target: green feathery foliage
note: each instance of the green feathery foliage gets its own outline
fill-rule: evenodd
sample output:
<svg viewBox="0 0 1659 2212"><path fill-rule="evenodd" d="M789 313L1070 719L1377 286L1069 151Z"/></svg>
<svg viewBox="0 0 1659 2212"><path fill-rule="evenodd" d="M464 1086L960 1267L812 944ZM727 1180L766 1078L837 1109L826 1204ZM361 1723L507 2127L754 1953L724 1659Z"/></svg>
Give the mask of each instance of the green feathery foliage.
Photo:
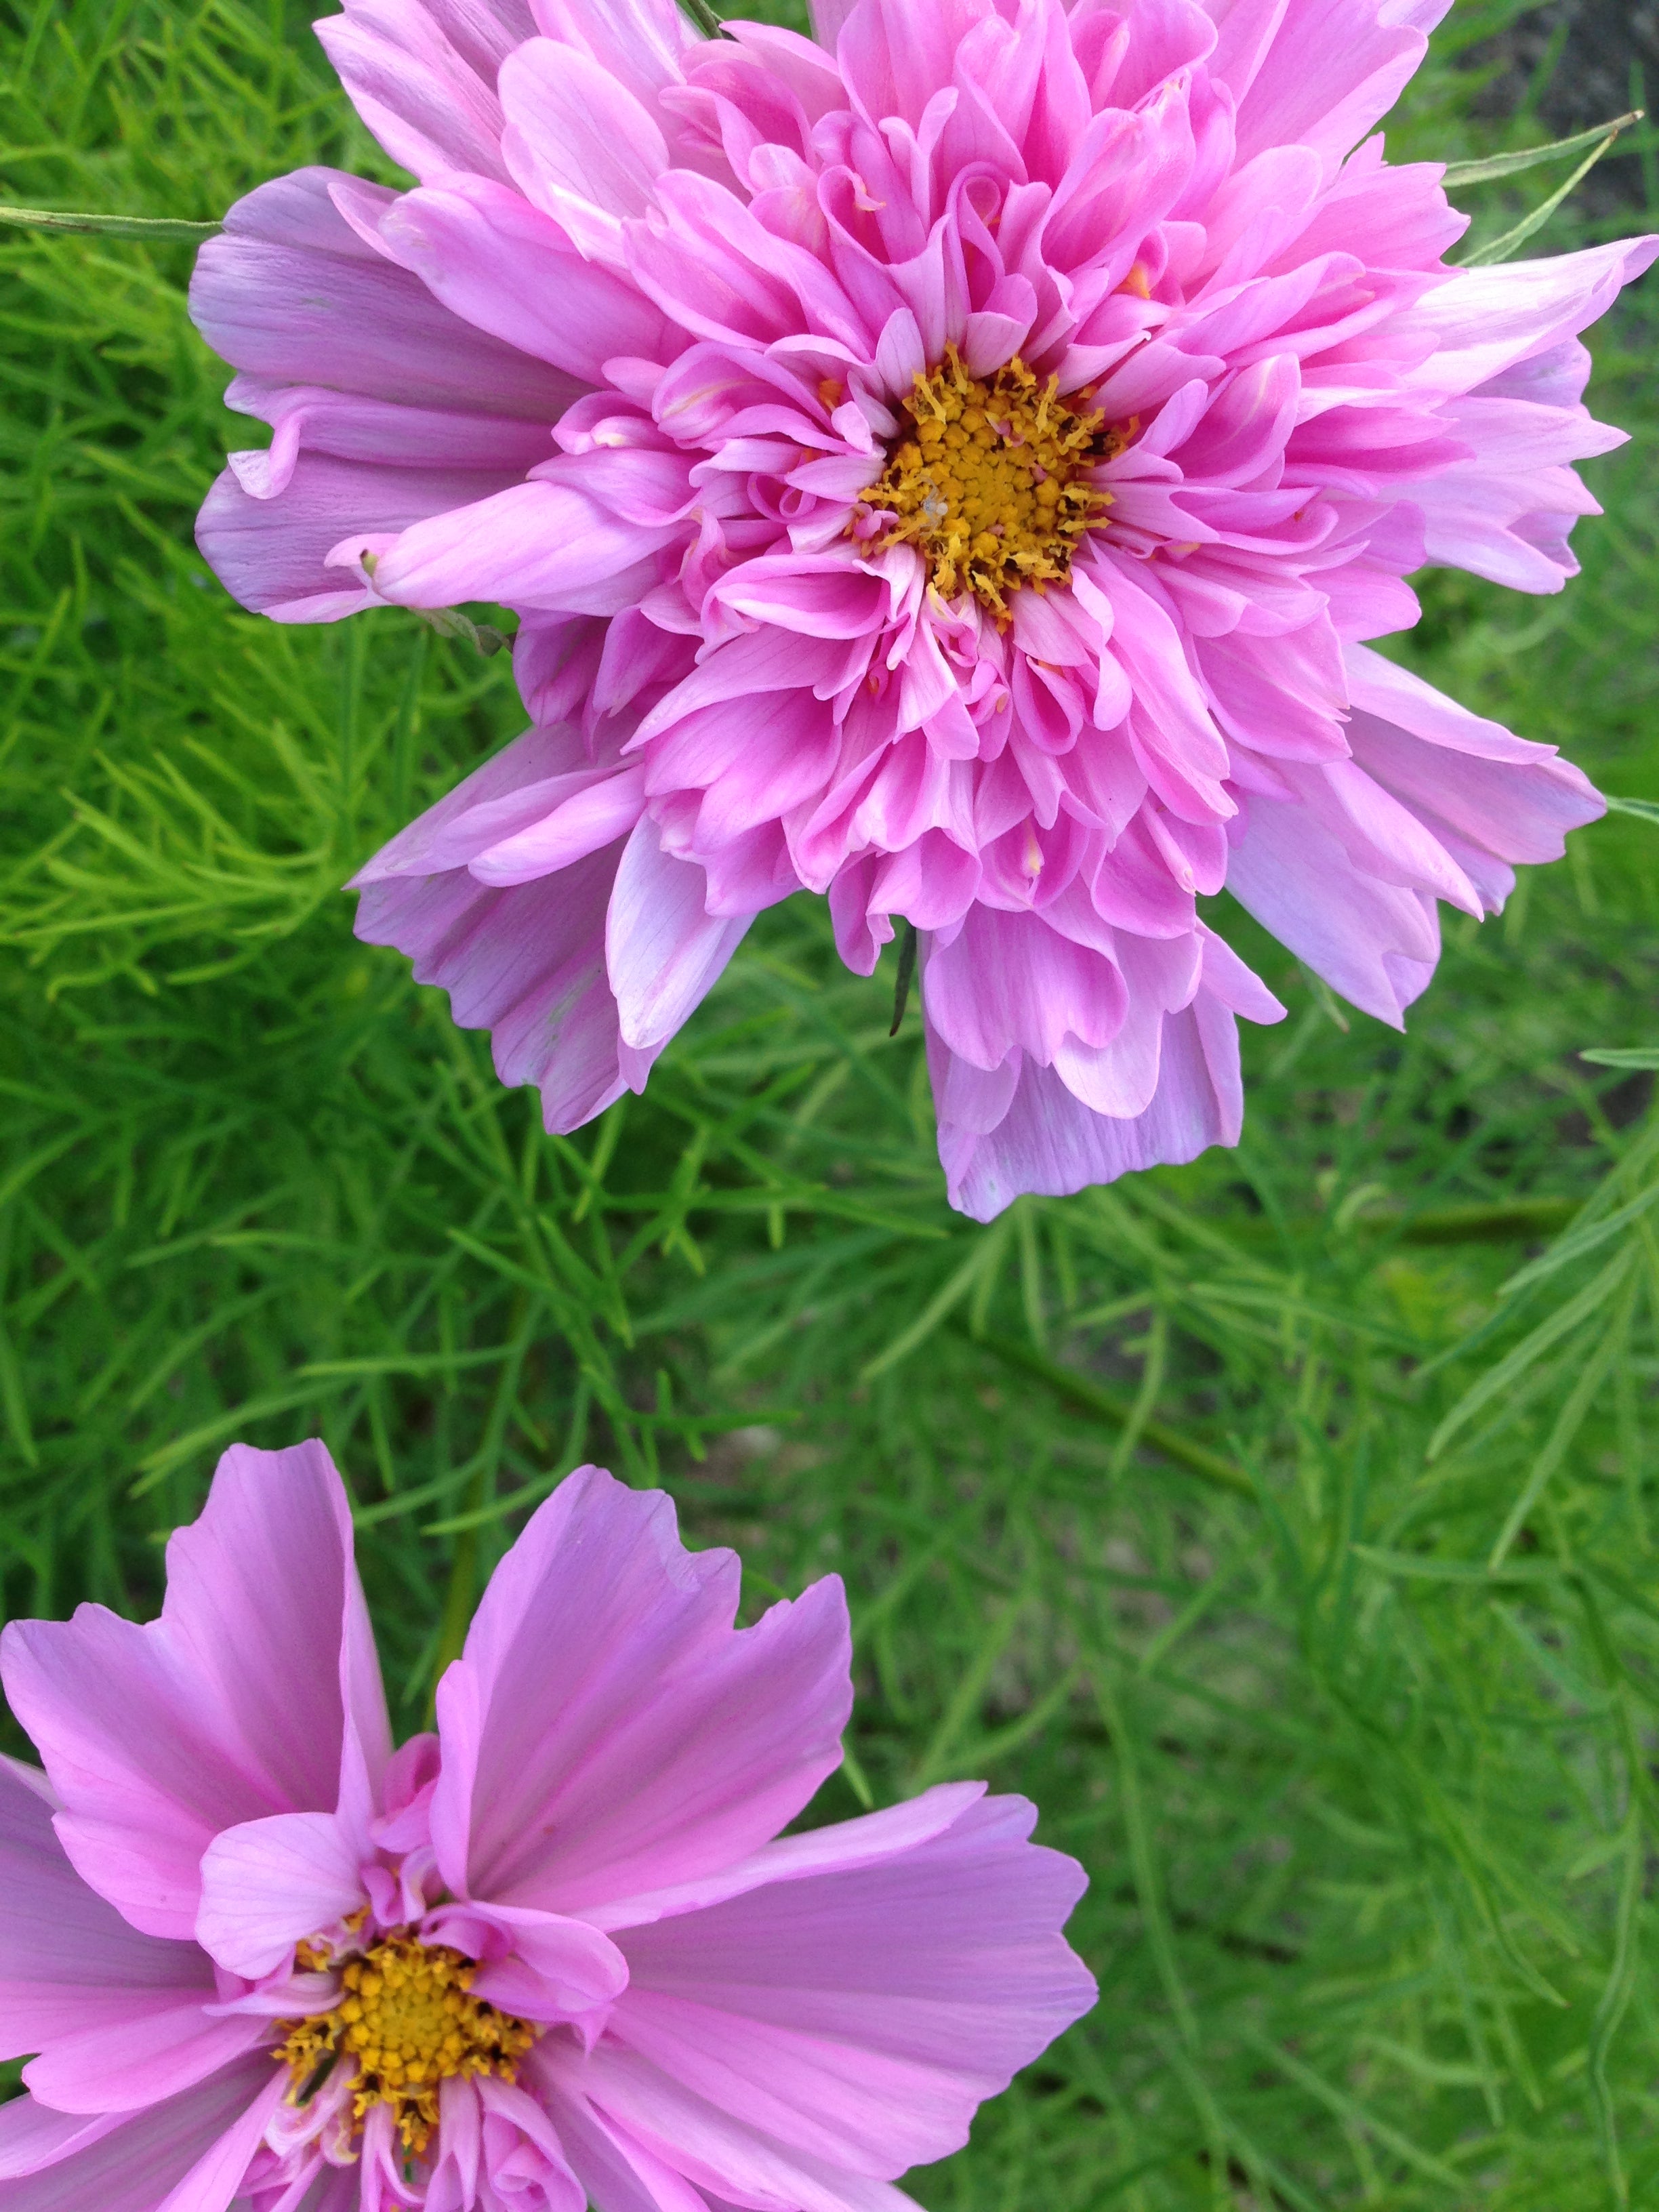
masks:
<svg viewBox="0 0 1659 2212"><path fill-rule="evenodd" d="M1235 911L1222 924L1292 1008L1283 1028L1246 1035L1250 1109L1241 1150L974 1227L945 1207L915 1012L890 1041L896 947L868 984L838 969L817 906L772 912L640 1098L558 1139L394 953L357 945L342 881L385 837L520 726L507 666L392 611L332 629L284 630L236 611L192 550L191 516L227 447L253 441L185 317L186 245L18 229L0 234L0 1595L9 1614L62 1614L86 1597L143 1616L158 1602L162 1535L198 1510L219 1449L324 1435L353 1489L368 1586L404 1724L416 1727L483 1578L537 1498L584 1456L676 1491L690 1540L742 1547L750 1609L835 1569L853 1601L860 1695L848 1764L812 1817L837 1817L956 1775L1027 1792L1092 1879L1073 1934L1102 1979L1101 2006L982 2117L971 2148L913 2185L933 2212L1596 2206L1659 2195L1651 1747L1659 1707L1654 1392L1659 1264L1659 1124L1650 1111L1659 949L1659 826L1636 810L1591 828L1484 929L1452 919L1443 966L1403 1037L1340 1008ZM264 177L313 160L386 174L288 0L0 0L7 203L207 222ZM1587 472L1609 511L1579 532L1587 574L1556 600L1431 578L1413 665L1637 800L1659 799L1652 634L1659 552L1651 451L1659 326L1650 293L1598 335L1597 405L1637 442ZM1460 0L1390 141L1395 154L1486 159L1542 141L1528 108L1503 131L1469 125L1471 44L1521 11L1509 0ZM1511 167L1466 187L1480 241L1501 242L1559 180ZM1654 178L1653 132L1631 129L1606 159ZM1583 243L1569 202L1528 251Z"/></svg>

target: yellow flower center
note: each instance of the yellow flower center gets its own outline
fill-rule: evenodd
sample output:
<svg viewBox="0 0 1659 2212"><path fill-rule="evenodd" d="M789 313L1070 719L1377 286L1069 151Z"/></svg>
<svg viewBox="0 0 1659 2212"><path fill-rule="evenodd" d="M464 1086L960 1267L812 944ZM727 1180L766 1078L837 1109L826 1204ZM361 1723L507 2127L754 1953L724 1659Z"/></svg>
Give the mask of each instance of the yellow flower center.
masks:
<svg viewBox="0 0 1659 2212"><path fill-rule="evenodd" d="M952 346L933 371L917 374L903 415L907 417L880 482L863 496L866 508L889 512L897 519L876 548L912 542L928 562L932 585L946 600L967 589L1004 625L1009 593L1026 584L1039 592L1067 580L1075 546L1111 501L1110 495L1083 480L1083 473L1121 448L1124 439L1105 429L1103 413L1083 411L1059 398L1057 377L1042 383L1017 356L988 380L969 374Z"/></svg>
<svg viewBox="0 0 1659 2212"><path fill-rule="evenodd" d="M374 2103L388 2104L405 2150L422 2154L437 2122L439 2087L446 2077L491 2074L511 2083L516 2077L516 2061L534 2042L538 2029L470 1995L475 1963L447 1946L423 1946L403 1931L396 1931L343 1965L340 2002L326 2014L282 2025L289 2032L276 2052L293 2076L287 2100L299 2106L310 2101L343 2056L356 2062L354 2115L359 2124ZM323 1963L307 1946L301 1946L302 1967Z"/></svg>

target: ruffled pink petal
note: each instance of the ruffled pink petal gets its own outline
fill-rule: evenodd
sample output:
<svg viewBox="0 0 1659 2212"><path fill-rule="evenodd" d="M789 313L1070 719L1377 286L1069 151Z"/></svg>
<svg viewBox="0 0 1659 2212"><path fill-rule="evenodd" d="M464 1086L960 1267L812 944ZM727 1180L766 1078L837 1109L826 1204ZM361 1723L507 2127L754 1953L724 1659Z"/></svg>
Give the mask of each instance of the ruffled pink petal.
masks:
<svg viewBox="0 0 1659 2212"><path fill-rule="evenodd" d="M303 1813L277 1815L227 1829L210 1843L202 1863L202 1900L196 1927L197 1940L220 1965L249 1980L260 1980L284 1966L296 1942L345 1918L368 1903L362 1873L366 1839L331 1814Z"/></svg>
<svg viewBox="0 0 1659 2212"><path fill-rule="evenodd" d="M331 562L330 556L343 539L404 532L411 524L459 508L470 512L501 488L503 472L411 469L345 462L317 453L301 453L278 497L250 496L236 469L228 469L218 478L198 514L196 534L200 551L234 598L251 610L287 623L334 621L378 603L378 595L361 565Z"/></svg>
<svg viewBox="0 0 1659 2212"><path fill-rule="evenodd" d="M1157 1087L1145 1110L1127 1119L1095 1112L1073 1094L1060 1067L1045 1068L1022 1056L998 1073L994 1089L963 1086L960 1063L929 1029L929 1066L939 1119L939 1152L951 1204L976 1219L990 1220L1024 1191L1059 1196L1151 1166L1188 1161L1212 1145L1236 1145L1242 1126L1243 1103L1235 1017L1272 1022L1285 1011L1218 939L1205 936L1202 984L1190 1005L1163 1019Z"/></svg>
<svg viewBox="0 0 1659 2212"><path fill-rule="evenodd" d="M591 384L600 382L605 362L618 356L667 361L684 343L659 313L619 276L576 253L562 228L511 190L481 178L458 176L398 199L380 221L380 234L398 262L419 275L434 298L474 327Z"/></svg>
<svg viewBox="0 0 1659 2212"><path fill-rule="evenodd" d="M887 2179L960 2146L975 2110L1094 2002L1094 1982L1059 1933L1085 1884L1075 1862L1029 1844L1036 1810L1020 1799L993 1798L963 1807L951 1826L908 1851L865 1863L853 1822L852 1865L838 1869L821 1844L822 1870L627 1931L619 1939L629 1965L629 1987L611 2016L611 2036L689 2090L773 2138L827 2164Z"/></svg>
<svg viewBox="0 0 1659 2212"><path fill-rule="evenodd" d="M521 1906L463 1902L439 1906L422 1923L423 1941L453 1945L481 1962L471 1985L477 1994L504 2010L529 2020L564 2021L607 2009L628 1984L627 1961L613 1942L589 1921ZM476 1735L476 1717L469 1714L462 1725Z"/></svg>
<svg viewBox="0 0 1659 2212"><path fill-rule="evenodd" d="M1227 885L1243 908L1351 1003L1395 1027L1402 1027L1404 1011L1427 987L1440 953L1439 926L1434 896L1422 890L1385 882L1357 866L1338 836L1313 820L1304 806L1256 795L1250 799L1246 824L1233 848Z"/></svg>
<svg viewBox="0 0 1659 2212"><path fill-rule="evenodd" d="M601 10L592 6L589 0L531 0L537 25L546 36L579 48L599 62L640 100L653 106L658 92L681 81L684 60L700 52L704 42L672 0L609 0Z"/></svg>
<svg viewBox="0 0 1659 2212"><path fill-rule="evenodd" d="M1582 406L1559 408L1483 395L1480 388L1473 397L1450 404L1443 412L1449 426L1472 449L1469 459L1454 463L1415 489L1415 502L1425 517L1425 552L1437 563L1460 567L1511 588L1534 592L1559 592L1577 568L1566 549L1566 538L1577 518L1601 509L1567 464L1613 449L1626 442L1626 433L1596 423ZM1557 520L1559 538L1547 545L1538 543L1538 523L1544 516Z"/></svg>
<svg viewBox="0 0 1659 2212"><path fill-rule="evenodd" d="M622 2142L635 2144L661 2165L676 2171L715 2205L760 2206L792 2212L914 2212L915 2201L886 2180L797 2149L686 2087L676 2077L615 2041L605 2040L576 2072L550 2053L535 2069L544 2077L543 2094L553 2109L563 2109L563 2100L584 2099Z"/></svg>
<svg viewBox="0 0 1659 2212"><path fill-rule="evenodd" d="M624 1043L639 1050L654 1050L676 1034L720 975L747 929L750 915L709 916L704 871L694 862L677 859L664 849L659 826L647 817L639 822L623 848L606 924L606 961Z"/></svg>
<svg viewBox="0 0 1659 2212"><path fill-rule="evenodd" d="M398 266L341 215L338 199L380 220L397 196L331 169L312 167L262 185L231 206L222 234L202 246L189 294L191 316L210 346L236 368L271 383L319 386L410 406L501 416L550 425L580 387L569 375L468 322L440 301L416 274ZM441 449L426 456L429 466L447 465Z"/></svg>
<svg viewBox="0 0 1659 2212"><path fill-rule="evenodd" d="M1331 170L1394 104L1426 52L1426 33L1447 10L1449 0L1220 0L1213 9L1222 24L1219 72L1238 97L1237 157L1243 161L1264 148L1295 143L1313 146Z"/></svg>
<svg viewBox="0 0 1659 2212"><path fill-rule="evenodd" d="M1610 307L1622 288L1644 272L1659 253L1659 236L1615 242L1544 260L1514 262L1461 270L1427 294L1403 320L1408 331L1432 343L1433 353L1407 374L1416 386L1450 396L1468 392L1586 328Z"/></svg>
<svg viewBox="0 0 1659 2212"><path fill-rule="evenodd" d="M839 1583L831 1577L743 1632L733 1632L738 1565L730 1553L687 1553L678 1541L672 1504L659 1493L639 1495L592 1468L569 1478L539 1511L496 1572L439 1699L445 1762L433 1807L433 1835L446 1881L459 1894L567 1913L701 1875L755 1850L797 1813L836 1764L850 1697L846 1613Z"/></svg>
<svg viewBox="0 0 1659 2212"><path fill-rule="evenodd" d="M497 70L514 46L533 33L528 9L519 0L494 0L486 7L457 5L447 0L350 0L343 15L324 19L313 27L363 121L392 158L422 178L458 170L501 177L501 107L495 89Z"/></svg>
<svg viewBox="0 0 1659 2212"><path fill-rule="evenodd" d="M1551 747L1519 739L1494 722L1472 714L1404 670L1360 647L1347 651L1354 711L1348 727L1356 761L1415 817L1481 890L1486 911L1498 910L1511 887L1514 864L1547 862L1562 857L1566 833L1602 816L1606 805L1582 772Z"/></svg>
<svg viewBox="0 0 1659 2212"><path fill-rule="evenodd" d="M340 1480L320 1443L270 1454L236 1445L222 1456L202 1517L168 1542L168 1585L161 1620L143 1627L87 1605L68 1623L11 1622L0 1640L0 1664L9 1702L39 1747L63 1808L57 1830L77 1872L140 1930L181 1939L194 1934L203 1851L221 1830L274 1812L335 1808L352 1742L375 1765L390 1753L389 1729L352 1556L349 1511Z"/></svg>
<svg viewBox="0 0 1659 2212"><path fill-rule="evenodd" d="M162 1941L134 1929L84 1882L69 1863L52 1823L54 1804L43 1777L0 1759L0 2058L15 2058L46 2050L60 2039L209 2003L218 1995L210 1965L192 1945Z"/></svg>
<svg viewBox="0 0 1659 2212"><path fill-rule="evenodd" d="M1447 0L1139 0L1128 9L1052 0L826 0L815 44L765 24L702 41L668 0L353 0L327 33L363 112L423 180L406 196L314 171L249 197L198 280L203 325L248 374L232 396L273 424L270 453L239 454L204 515L204 545L247 602L288 619L330 618L384 599L426 608L494 598L523 615L514 665L534 719L580 730L586 757L474 796L365 872L364 933L401 944L491 1026L502 1073L541 1083L550 1127L568 1127L635 1086L720 971L746 919L800 886L827 896L844 957L866 973L900 916L931 937L941 1140L952 1187L984 1205L1191 1152L1237 1126L1236 1039L1192 904L1228 878L1297 951L1395 1020L1437 957L1434 901L1490 910L1583 794L1535 762L1521 779L1349 696L1342 647L1409 628L1420 611L1407 577L1429 560L1540 592L1573 574L1572 526L1595 508L1574 466L1614 441L1584 410L1582 331L1659 249L1640 239L1535 264L1452 270L1443 258L1464 226L1431 163L1395 168L1371 130L1419 60ZM1109 497L1059 591L1016 591L1006 625L963 593L947 605L866 501L898 441L914 383L951 346L975 376L1020 358L1098 409L1115 434L1095 478ZM611 882L605 981L588 964L600 878Z"/></svg>
<svg viewBox="0 0 1659 2212"><path fill-rule="evenodd" d="M604 260L623 260L623 219L641 215L651 204L655 183L670 164L663 134L650 110L601 64L580 48L548 40L531 40L504 64L500 82L507 123L503 152L514 181L529 201L560 222L580 251Z"/></svg>
<svg viewBox="0 0 1659 2212"><path fill-rule="evenodd" d="M399 877L420 877L466 867L479 854L541 820L570 793L590 781L595 772L579 731L567 723L527 730L489 759L385 846L351 880L347 888L356 890Z"/></svg>
<svg viewBox="0 0 1659 2212"><path fill-rule="evenodd" d="M515 418L410 407L314 386L271 385L239 375L226 393L226 404L270 423L274 434L269 448L232 453L229 467L244 491L257 500L276 499L287 489L301 452L324 453L339 459L401 470L422 468L433 451L443 451L457 470L479 471L493 478L514 478L550 455L552 433L546 426Z"/></svg>
<svg viewBox="0 0 1659 2212"><path fill-rule="evenodd" d="M541 1091L545 1124L556 1132L577 1127L615 1100L627 1086L621 1067L617 1003L605 973L605 927L622 846L599 850L556 875L502 890L482 885L462 867L431 875L395 876L364 884L355 927L365 942L394 945L413 960L416 979L448 991L453 1017L461 1026L489 1029L496 1072L505 1084L534 1083Z"/></svg>
<svg viewBox="0 0 1659 2212"><path fill-rule="evenodd" d="M1108 1044L1121 1028L1128 1006L1128 993L1119 967L1103 953L1064 937L1034 914L1000 914L982 907L975 907L950 943L931 945L923 967L922 984L928 1023L946 1048L982 1070L996 1069L1016 1047L1043 1066L1049 1065L1068 1036L1090 1047Z"/></svg>
<svg viewBox="0 0 1659 2212"><path fill-rule="evenodd" d="M51 2164L27 2164L21 2178L5 2181L6 2212L227 2212L286 2078L259 2054L137 2114L58 2129L60 2154ZM36 2124L33 2108L24 2103L21 2122L11 2121L18 2105L0 2108L0 2174L6 2173L9 2136L34 2155L53 2131Z"/></svg>

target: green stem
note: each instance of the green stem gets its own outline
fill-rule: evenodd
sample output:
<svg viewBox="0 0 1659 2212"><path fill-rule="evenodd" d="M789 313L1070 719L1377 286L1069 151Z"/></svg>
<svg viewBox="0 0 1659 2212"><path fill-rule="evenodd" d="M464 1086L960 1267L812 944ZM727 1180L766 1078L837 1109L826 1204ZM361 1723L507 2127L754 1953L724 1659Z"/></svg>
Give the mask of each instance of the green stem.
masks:
<svg viewBox="0 0 1659 2212"><path fill-rule="evenodd" d="M1128 1428L1133 1411L1088 1377L1051 1359L1015 1339L986 1334L970 1340L1006 1363L1045 1382L1055 1395L1082 1413L1100 1418L1121 1430ZM1163 1422L1148 1418L1140 1424L1138 1443L1215 1487L1255 1500L1257 1486L1246 1471L1224 1457L1194 1443Z"/></svg>
<svg viewBox="0 0 1659 2212"><path fill-rule="evenodd" d="M906 920L903 926L895 993L894 1012L889 1036L896 1036L901 1027L916 967L918 942L915 924Z"/></svg>
<svg viewBox="0 0 1659 2212"><path fill-rule="evenodd" d="M476 1522L461 1529L456 1538L445 1601L441 1633L432 1674L434 1705L437 1686L451 1662L461 1655L476 1606L478 1553L478 1528ZM468 1486L465 1510L477 1513L485 1504L486 1469L481 1465Z"/></svg>
<svg viewBox="0 0 1659 2212"><path fill-rule="evenodd" d="M684 11L707 38L729 38L731 34L725 29L721 20L707 0L681 0Z"/></svg>
<svg viewBox="0 0 1659 2212"><path fill-rule="evenodd" d="M140 242L201 241L219 234L224 227L219 221L203 222L178 220L0 206L0 223L50 231L111 235L128 238Z"/></svg>
<svg viewBox="0 0 1659 2212"><path fill-rule="evenodd" d="M1580 1208L1578 1200L1540 1196L1487 1205L1478 1204L1429 1211L1419 1215L1401 1231L1399 1241L1405 1245L1426 1246L1525 1241L1553 1236L1567 1227Z"/></svg>

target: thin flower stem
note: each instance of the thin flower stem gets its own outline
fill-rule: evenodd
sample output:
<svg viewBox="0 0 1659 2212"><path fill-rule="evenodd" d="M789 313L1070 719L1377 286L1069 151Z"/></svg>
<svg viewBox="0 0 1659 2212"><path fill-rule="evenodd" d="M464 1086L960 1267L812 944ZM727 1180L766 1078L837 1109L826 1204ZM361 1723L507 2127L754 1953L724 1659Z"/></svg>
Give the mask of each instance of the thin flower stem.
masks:
<svg viewBox="0 0 1659 2212"><path fill-rule="evenodd" d="M684 11L707 38L729 38L731 34L725 29L721 20L707 0L681 0Z"/></svg>
<svg viewBox="0 0 1659 2212"><path fill-rule="evenodd" d="M1543 226L1610 149L1626 124L1644 119L1638 112L1607 125L1600 142L1555 191L1513 228L1467 258L1464 267L1493 266L1511 258Z"/></svg>
<svg viewBox="0 0 1659 2212"><path fill-rule="evenodd" d="M1644 120L1644 112L1639 106L1625 115L1550 144L1446 167L1442 183L1448 191L1521 173L1533 167L1594 146L1600 149L1601 143Z"/></svg>
<svg viewBox="0 0 1659 2212"><path fill-rule="evenodd" d="M219 221L204 222L0 206L0 222L21 228L71 233L101 234L128 238L138 242L199 242L219 234L224 227Z"/></svg>
<svg viewBox="0 0 1659 2212"><path fill-rule="evenodd" d="M915 970L917 957L917 933L914 924L907 921L903 926L895 993L894 1012L889 1036L896 1036L901 1027Z"/></svg>
<svg viewBox="0 0 1659 2212"><path fill-rule="evenodd" d="M1055 1395L1085 1413L1099 1417L1119 1429L1127 1428L1133 1412L1092 1380L1032 1349L1017 1339L985 1332L973 1336L973 1340L1008 1364L1019 1368L1048 1384ZM1257 1486L1244 1468L1189 1440L1162 1421L1146 1418L1139 1425L1139 1443L1213 1486L1255 1500Z"/></svg>
<svg viewBox="0 0 1659 2212"><path fill-rule="evenodd" d="M432 1698L434 1705L437 1687L451 1662L460 1656L475 1607L477 1592L478 1534L477 1522L463 1528L456 1539L438 1646L432 1670ZM484 1504L485 1471L481 1465L469 1485L465 1510L474 1513Z"/></svg>

